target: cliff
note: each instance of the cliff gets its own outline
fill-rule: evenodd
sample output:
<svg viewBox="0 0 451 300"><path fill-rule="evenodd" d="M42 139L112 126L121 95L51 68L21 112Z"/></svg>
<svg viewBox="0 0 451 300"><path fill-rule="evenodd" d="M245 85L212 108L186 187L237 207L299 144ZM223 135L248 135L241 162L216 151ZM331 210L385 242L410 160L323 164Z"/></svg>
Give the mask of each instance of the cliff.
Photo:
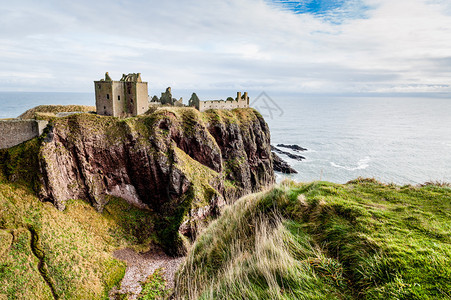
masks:
<svg viewBox="0 0 451 300"><path fill-rule="evenodd" d="M194 235L201 220L218 213L220 207L237 199L242 195L257 191L274 182L274 176L270 148L270 136L269 129L263 118L253 109L240 109L232 111L213 111L202 113L190 108L164 108L140 117L122 119L86 114L78 114L55 120L43 139L39 151L39 196L41 200L52 202L58 209L63 210L68 199L86 199L98 210L102 211L110 196L120 197L136 206L155 212L159 217L156 225L158 238L169 253L178 255L184 251L177 231L183 222L181 230L188 236Z"/></svg>

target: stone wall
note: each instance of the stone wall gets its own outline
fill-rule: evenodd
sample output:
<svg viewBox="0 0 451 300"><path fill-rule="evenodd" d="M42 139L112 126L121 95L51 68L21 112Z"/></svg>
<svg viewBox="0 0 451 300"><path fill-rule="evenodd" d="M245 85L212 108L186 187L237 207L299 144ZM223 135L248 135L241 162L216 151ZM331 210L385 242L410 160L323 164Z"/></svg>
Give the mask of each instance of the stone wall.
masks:
<svg viewBox="0 0 451 300"><path fill-rule="evenodd" d="M97 113L102 115L113 116L115 112L114 113L113 96L114 98L113 91L113 86L112 82L100 81L94 81L95 86L96 108Z"/></svg>
<svg viewBox="0 0 451 300"><path fill-rule="evenodd" d="M14 146L38 136L41 135L44 129L48 123L47 121L35 120L0 120L0 149L7 148Z"/></svg>
<svg viewBox="0 0 451 300"><path fill-rule="evenodd" d="M136 115L140 115L145 113L149 108L149 103L148 98L149 100L148 89L148 83L146 82L140 82L136 84Z"/></svg>
<svg viewBox="0 0 451 300"><path fill-rule="evenodd" d="M244 94L244 97L241 97L241 93L239 91L237 94L237 98L234 100L217 100L199 101L199 111L203 112L209 109L224 109L231 110L237 108L245 108L249 107L249 99L246 91Z"/></svg>
<svg viewBox="0 0 451 300"><path fill-rule="evenodd" d="M113 95L109 104L113 107L113 112L114 112L113 116L122 116L126 114L127 108L127 104L123 82L114 81L112 84Z"/></svg>

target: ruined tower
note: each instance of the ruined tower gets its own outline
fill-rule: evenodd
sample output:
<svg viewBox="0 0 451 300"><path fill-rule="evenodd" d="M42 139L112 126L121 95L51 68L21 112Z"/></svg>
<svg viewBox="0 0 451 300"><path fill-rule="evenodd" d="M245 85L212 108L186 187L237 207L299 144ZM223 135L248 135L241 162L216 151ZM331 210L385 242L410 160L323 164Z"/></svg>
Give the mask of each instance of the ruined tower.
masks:
<svg viewBox="0 0 451 300"><path fill-rule="evenodd" d="M98 81L94 81L95 89L96 104L97 114L102 115L120 117L136 116L142 114L147 111L149 106L148 101L148 83L142 81L140 73L123 74L123 75L120 81L113 81L106 71L105 78Z"/></svg>

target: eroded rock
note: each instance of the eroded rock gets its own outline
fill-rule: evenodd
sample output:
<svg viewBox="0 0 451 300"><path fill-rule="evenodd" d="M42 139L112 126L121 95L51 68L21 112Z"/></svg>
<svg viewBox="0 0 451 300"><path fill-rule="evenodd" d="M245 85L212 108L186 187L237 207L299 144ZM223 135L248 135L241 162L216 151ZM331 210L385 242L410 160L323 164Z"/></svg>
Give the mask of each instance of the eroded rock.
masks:
<svg viewBox="0 0 451 300"><path fill-rule="evenodd" d="M171 254L179 254L177 231L183 221L184 229L195 230L197 220L214 214L226 203L230 203L245 194L259 190L275 181L271 156L269 128L263 118L253 109L241 109L233 111L213 111L202 113L190 108L157 110L149 115L125 119L85 114L55 120L41 147L39 157L41 187L39 193L40 199L51 201L60 210L65 209L65 202L70 199L87 199L100 212L108 200L107 195L121 197L136 206L154 211L161 215L160 224L162 243Z"/></svg>
<svg viewBox="0 0 451 300"><path fill-rule="evenodd" d="M305 159L305 157L300 155L294 154L281 150L278 148L271 145L271 150L279 154L282 154L288 156L288 157L296 160L301 161Z"/></svg>
<svg viewBox="0 0 451 300"><path fill-rule="evenodd" d="M274 171L280 172L286 174L297 174L298 172L294 169L285 161L279 157L276 153L272 152L273 164Z"/></svg>
<svg viewBox="0 0 451 300"><path fill-rule="evenodd" d="M281 144L277 144L277 147L282 147L286 148L291 149L297 152L303 151L307 151L307 149L299 146L299 145L294 144L292 145Z"/></svg>

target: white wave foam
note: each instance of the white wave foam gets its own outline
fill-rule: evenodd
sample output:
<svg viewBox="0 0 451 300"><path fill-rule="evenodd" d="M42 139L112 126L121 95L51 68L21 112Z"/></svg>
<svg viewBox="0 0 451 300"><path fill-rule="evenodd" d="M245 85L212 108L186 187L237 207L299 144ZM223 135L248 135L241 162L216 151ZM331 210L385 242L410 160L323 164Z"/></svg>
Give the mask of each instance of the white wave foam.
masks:
<svg viewBox="0 0 451 300"><path fill-rule="evenodd" d="M361 170L365 169L369 167L369 163L371 160L372 159L368 156L365 156L367 157L361 159L357 162L357 166L353 167L349 166L343 166L330 161L330 164L334 167L344 169L350 171Z"/></svg>

